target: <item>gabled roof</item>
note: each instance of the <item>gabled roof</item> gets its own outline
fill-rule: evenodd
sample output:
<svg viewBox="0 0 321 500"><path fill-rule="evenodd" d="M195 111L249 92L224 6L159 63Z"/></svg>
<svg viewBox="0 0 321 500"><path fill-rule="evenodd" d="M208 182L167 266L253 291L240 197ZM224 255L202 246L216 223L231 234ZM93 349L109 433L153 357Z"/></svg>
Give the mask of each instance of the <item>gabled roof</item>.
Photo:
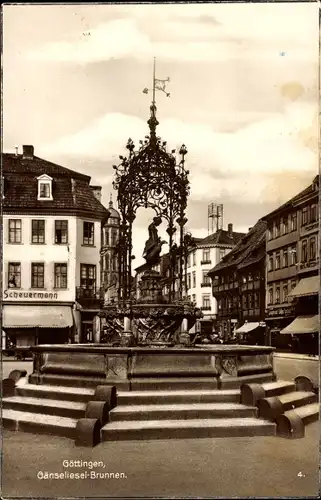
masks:
<svg viewBox="0 0 321 500"><path fill-rule="evenodd" d="M51 211L55 210L59 211L63 210L73 212L80 212L93 218L104 219L108 217L109 213L108 211L95 196L90 186L90 177L37 157L26 159L21 155L5 154L2 154L2 174L4 178L4 191L3 208L4 212L16 210L29 211ZM38 178L43 175L49 175L52 179L52 200L37 200L38 188Z"/></svg>
<svg viewBox="0 0 321 500"><path fill-rule="evenodd" d="M313 180L311 184L293 197L268 214L263 217L262 216L262 220L268 221L278 215L278 213L281 213L288 208L289 209L290 209L303 198L311 194L315 193L315 188L314 186L319 183L319 175L317 175Z"/></svg>
<svg viewBox="0 0 321 500"><path fill-rule="evenodd" d="M213 275L230 267L234 268L236 267L240 267L241 264L248 265L251 263L251 259L253 259L253 263L259 256L259 251L260 247L266 248L265 247L266 222L259 220L251 230L244 236L239 241L235 247L227 254L223 258L217 265L208 272L209 275Z"/></svg>
<svg viewBox="0 0 321 500"><path fill-rule="evenodd" d="M230 233L226 230L220 229L212 234L197 242L197 246L210 245L215 245L219 244L228 245L234 246L246 233L234 232Z"/></svg>

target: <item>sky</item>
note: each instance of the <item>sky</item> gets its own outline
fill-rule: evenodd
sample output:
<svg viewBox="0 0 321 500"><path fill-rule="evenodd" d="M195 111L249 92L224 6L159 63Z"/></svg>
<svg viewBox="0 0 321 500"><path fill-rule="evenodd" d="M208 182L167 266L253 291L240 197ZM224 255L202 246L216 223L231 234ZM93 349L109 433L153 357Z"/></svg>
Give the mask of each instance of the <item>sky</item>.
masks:
<svg viewBox="0 0 321 500"><path fill-rule="evenodd" d="M11 152L25 144L34 144L36 155L91 176L93 184L103 187L103 203L107 205L112 192L114 201L118 195L112 188L113 164L117 164L130 136L137 144L148 132L150 97L141 91L152 86L153 57L156 57L156 78L170 78L167 88L171 97L157 91L158 133L171 149L178 149L183 142L187 147L186 165L190 172L191 190L188 206L188 230L197 237L208 236L207 208L209 203L222 203L224 207L224 228L231 222L236 231L247 231L256 221L308 185L318 171L318 54L319 36L317 3L128 5L3 5L3 151ZM137 266L143 262L141 256L147 235L147 226L154 214L141 208L134 225L134 250Z"/></svg>

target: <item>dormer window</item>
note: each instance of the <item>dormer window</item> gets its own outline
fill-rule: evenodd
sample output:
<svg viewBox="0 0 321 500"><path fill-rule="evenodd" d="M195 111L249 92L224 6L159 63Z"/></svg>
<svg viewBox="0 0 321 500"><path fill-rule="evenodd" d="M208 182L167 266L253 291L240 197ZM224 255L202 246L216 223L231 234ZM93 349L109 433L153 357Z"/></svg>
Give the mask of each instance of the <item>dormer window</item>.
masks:
<svg viewBox="0 0 321 500"><path fill-rule="evenodd" d="M38 182L38 195L37 199L40 200L53 200L52 193L52 178L45 174L37 178Z"/></svg>

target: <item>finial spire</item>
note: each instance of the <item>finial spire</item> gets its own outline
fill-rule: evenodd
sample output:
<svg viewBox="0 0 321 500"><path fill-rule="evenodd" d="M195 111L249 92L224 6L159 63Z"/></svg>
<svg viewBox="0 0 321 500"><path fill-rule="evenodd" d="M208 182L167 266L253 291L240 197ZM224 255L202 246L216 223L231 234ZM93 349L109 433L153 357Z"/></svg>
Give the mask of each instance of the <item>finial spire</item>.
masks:
<svg viewBox="0 0 321 500"><path fill-rule="evenodd" d="M109 208L113 208L113 207L112 192L111 194L110 192L110 195Z"/></svg>

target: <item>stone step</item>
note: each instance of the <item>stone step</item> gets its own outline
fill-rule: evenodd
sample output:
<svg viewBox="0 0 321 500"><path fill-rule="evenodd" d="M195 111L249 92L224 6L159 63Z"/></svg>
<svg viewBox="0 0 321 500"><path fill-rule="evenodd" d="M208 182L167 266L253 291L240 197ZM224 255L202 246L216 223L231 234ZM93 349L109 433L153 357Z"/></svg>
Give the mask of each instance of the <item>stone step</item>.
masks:
<svg viewBox="0 0 321 500"><path fill-rule="evenodd" d="M63 386L39 385L27 383L28 384L18 385L16 388L16 395L27 397L39 398L46 399L52 399L64 401L87 402L92 399L95 392L94 388L71 387Z"/></svg>
<svg viewBox="0 0 321 500"><path fill-rule="evenodd" d="M2 399L2 407L5 409L9 409L28 412L29 413L39 413L76 419L83 418L85 414L86 407L86 403L80 402L60 400L41 398L37 398L22 396L13 396Z"/></svg>
<svg viewBox="0 0 321 500"><path fill-rule="evenodd" d="M40 414L9 409L2 409L2 423L4 428L9 430L27 432L38 434L46 434L72 438L75 438L75 434L77 419L71 418L54 416L45 414Z"/></svg>
<svg viewBox="0 0 321 500"><path fill-rule="evenodd" d="M300 417L305 425L306 425L313 422L319 420L320 406L319 402L315 402L296 408L295 411Z"/></svg>
<svg viewBox="0 0 321 500"><path fill-rule="evenodd" d="M188 403L203 403L226 402L231 402L240 403L240 392L238 389L226 390L212 390L200 389L198 390L180 390L134 391L119 391L117 397L117 402L118 406L123 405L136 404L142 404L146 405L153 404Z"/></svg>
<svg viewBox="0 0 321 500"><path fill-rule="evenodd" d="M159 420L202 419L227 418L241 418L256 417L257 413L257 408L234 403L188 403L184 404L167 404L155 405L151 404L145 405L132 405L128 406L122 405L115 408L109 413L110 421L120 421Z"/></svg>
<svg viewBox="0 0 321 500"><path fill-rule="evenodd" d="M264 421L253 418L231 418L225 419L220 419L169 420L153 421L138 421L116 422L110 422L103 427L101 431L103 441L129 440L180 439L223 437L269 436L276 434L276 427L274 423Z"/></svg>
<svg viewBox="0 0 321 500"><path fill-rule="evenodd" d="M116 385L120 388L122 388L127 391L129 387L129 381L127 380L122 381L118 380L107 379L102 377L86 376L81 375L49 374L45 373L40 375L40 377L36 374L31 374L29 377L29 383L33 384L37 384L55 386L73 387L94 388L100 385Z"/></svg>
<svg viewBox="0 0 321 500"><path fill-rule="evenodd" d="M229 389L238 388L242 386L240 385L254 383L259 383L264 384L262 383L272 382L275 376L270 372L268 373L264 373L239 377L230 377L222 378L220 382L220 389Z"/></svg>
<svg viewBox="0 0 321 500"><path fill-rule="evenodd" d="M296 391L284 394L278 396L278 398L281 402L283 407L283 411L285 411L303 406L317 401L317 395L313 392Z"/></svg>
<svg viewBox="0 0 321 500"><path fill-rule="evenodd" d="M171 390L213 389L217 389L217 380L213 377L201 377L197 378L189 377L179 377L171 378L173 377L155 378L143 378L139 378L131 379L130 384L131 391L153 390Z"/></svg>
<svg viewBox="0 0 321 500"><path fill-rule="evenodd" d="M269 397L278 396L287 393L295 391L296 389L295 383L293 382L286 381L282 380L277 380L279 381L263 383L262 386L265 392L265 397Z"/></svg>

